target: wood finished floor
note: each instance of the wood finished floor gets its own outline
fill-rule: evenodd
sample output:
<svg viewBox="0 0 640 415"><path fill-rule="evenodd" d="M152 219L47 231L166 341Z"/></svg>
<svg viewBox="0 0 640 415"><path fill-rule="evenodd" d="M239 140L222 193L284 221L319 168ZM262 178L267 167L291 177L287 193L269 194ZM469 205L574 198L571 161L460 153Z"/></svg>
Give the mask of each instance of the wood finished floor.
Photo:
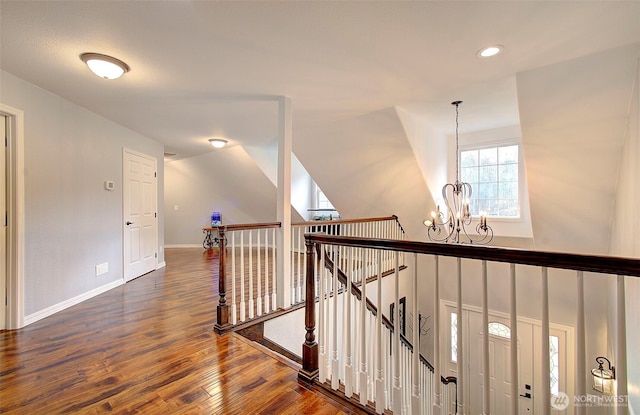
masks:
<svg viewBox="0 0 640 415"><path fill-rule="evenodd" d="M262 350L237 334L229 334L221 337L212 332L217 301L217 257L199 249L167 249L165 253L167 266L17 331L0 332L0 413L5 414L260 414L349 414L353 413L321 394L303 388L297 382L297 370L290 363Z"/></svg>

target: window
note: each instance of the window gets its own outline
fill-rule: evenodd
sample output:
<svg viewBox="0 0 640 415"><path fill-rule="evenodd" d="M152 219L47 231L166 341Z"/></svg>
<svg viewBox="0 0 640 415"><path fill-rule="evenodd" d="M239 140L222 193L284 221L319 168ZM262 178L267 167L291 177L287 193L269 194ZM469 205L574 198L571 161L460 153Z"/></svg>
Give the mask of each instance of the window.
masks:
<svg viewBox="0 0 640 415"><path fill-rule="evenodd" d="M331 220L340 219L340 216L330 201L322 191L316 183L315 188L315 209L309 209L314 213L311 219L314 220Z"/></svg>
<svg viewBox="0 0 640 415"><path fill-rule="evenodd" d="M450 338L451 342L451 362L457 362L457 313L451 313L450 322L451 334Z"/></svg>
<svg viewBox="0 0 640 415"><path fill-rule="evenodd" d="M498 217L516 218L520 216L519 189L519 146L515 144L494 147L469 149L460 151L460 175L461 181L471 184L473 191L470 203L470 211L473 216L479 216L482 211L486 212L487 216Z"/></svg>
<svg viewBox="0 0 640 415"><path fill-rule="evenodd" d="M549 336L550 372L550 391L552 395L557 396L559 395L559 338L556 336Z"/></svg>
<svg viewBox="0 0 640 415"><path fill-rule="evenodd" d="M509 327L501 323L495 322L490 322L488 325L488 334L508 339L512 338L511 337L511 331Z"/></svg>
<svg viewBox="0 0 640 415"><path fill-rule="evenodd" d="M318 209L334 210L334 208L332 204L319 187L316 187L317 190L316 207Z"/></svg>

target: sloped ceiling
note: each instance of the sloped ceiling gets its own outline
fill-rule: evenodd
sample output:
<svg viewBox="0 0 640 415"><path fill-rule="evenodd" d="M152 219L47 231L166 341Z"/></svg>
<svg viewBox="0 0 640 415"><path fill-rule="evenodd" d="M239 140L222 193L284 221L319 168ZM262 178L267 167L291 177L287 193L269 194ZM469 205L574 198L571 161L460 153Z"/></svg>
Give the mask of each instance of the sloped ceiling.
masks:
<svg viewBox="0 0 640 415"><path fill-rule="evenodd" d="M355 117L349 117L334 123L320 130L311 129L303 132L315 145L295 145L293 151L312 174L315 180L339 212L346 217L365 217L386 216L394 214L401 218L409 237L415 240L423 237L417 232L423 227L422 221L428 208L433 202L417 163L397 112L394 107Z"/></svg>
<svg viewBox="0 0 640 415"><path fill-rule="evenodd" d="M622 47L521 73L517 75L522 135L530 198L535 246L541 249L607 254L608 250L610 225L613 212L619 165L621 159L632 89L637 70L638 44Z"/></svg>

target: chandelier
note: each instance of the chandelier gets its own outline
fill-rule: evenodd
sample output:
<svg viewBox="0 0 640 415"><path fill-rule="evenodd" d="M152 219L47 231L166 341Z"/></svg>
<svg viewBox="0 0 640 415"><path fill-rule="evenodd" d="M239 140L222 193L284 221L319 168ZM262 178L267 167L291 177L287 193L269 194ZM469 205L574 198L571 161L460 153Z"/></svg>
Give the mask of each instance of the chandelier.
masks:
<svg viewBox="0 0 640 415"><path fill-rule="evenodd" d="M461 244L465 243L474 244L488 244L493 238L493 230L487 223L487 212L481 211L479 221L475 226L475 234L470 235L466 228L473 229L472 218L470 211L470 202L472 194L472 188L470 184L459 180L459 162L458 109L462 101L455 101L450 103L456 107L456 182L445 184L442 189L442 197L447 211L442 211L439 202L436 207L436 211L431 211L431 219L425 220L424 224L427 228L427 234L430 241Z"/></svg>

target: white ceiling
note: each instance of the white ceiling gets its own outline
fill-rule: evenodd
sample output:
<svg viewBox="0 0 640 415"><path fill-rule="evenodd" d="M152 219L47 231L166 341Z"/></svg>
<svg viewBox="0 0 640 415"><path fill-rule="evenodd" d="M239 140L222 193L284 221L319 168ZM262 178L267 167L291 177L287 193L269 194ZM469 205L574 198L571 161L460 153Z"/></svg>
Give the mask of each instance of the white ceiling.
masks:
<svg viewBox="0 0 640 415"><path fill-rule="evenodd" d="M640 41L640 1L383 1L297 2L137 1L0 1L0 68L162 143L179 158L212 151L206 140L213 136L227 136L235 144L256 146L273 141L277 133L277 96L286 95L293 99L294 145L298 126L303 131L342 119L400 106L430 121L433 130L450 134L453 127L450 101L465 100L461 132L516 125L519 119L515 74ZM107 81L92 75L78 57L85 52L107 53L127 62L132 70L119 80ZM488 60L475 57L480 48L497 43L504 45L504 53Z"/></svg>

